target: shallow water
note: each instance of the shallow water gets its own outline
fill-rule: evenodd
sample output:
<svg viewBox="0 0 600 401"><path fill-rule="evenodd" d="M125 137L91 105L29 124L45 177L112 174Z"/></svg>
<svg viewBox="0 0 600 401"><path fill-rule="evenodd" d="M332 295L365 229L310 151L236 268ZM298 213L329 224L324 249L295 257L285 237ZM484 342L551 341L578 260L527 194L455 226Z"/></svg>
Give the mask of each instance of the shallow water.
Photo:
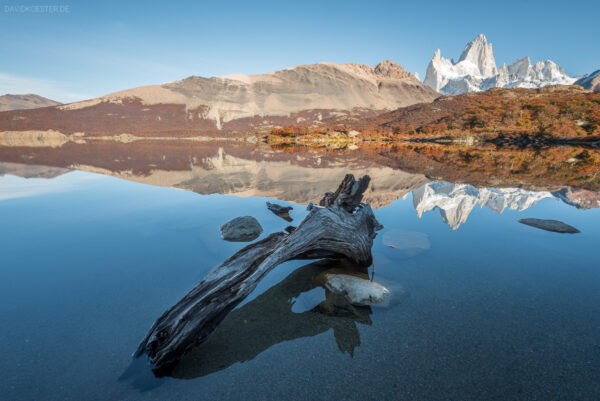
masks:
<svg viewBox="0 0 600 401"><path fill-rule="evenodd" d="M89 172L73 171L49 178L23 178L8 174L0 177L0 314L3 357L0 361L0 395L7 400L54 399L182 399L359 399L598 399L600 395L600 267L597 261L600 238L600 208L578 209L541 190L536 203L520 211L507 208L500 213L476 204L468 215L440 207L418 211L423 190L412 192L374 211L384 227L374 242L374 279L393 291L389 306L366 308L354 318L326 316L311 310L323 295L312 283L313 276L336 265L297 260L283 264L270 273L245 302L232 312L204 344L191 351L168 377L155 378L144 359L132 360L131 355L153 321L203 278L209 270L246 244L222 241L217 227L235 216L254 215L264 228L261 238L290 224L267 210L264 196L202 195L190 191L147 185ZM574 235L547 232L517 223L523 217L558 219L582 231ZM388 233L417 232L420 245L425 235L430 246L407 250L387 247L381 240ZM291 204L295 224L306 215L305 204Z"/></svg>

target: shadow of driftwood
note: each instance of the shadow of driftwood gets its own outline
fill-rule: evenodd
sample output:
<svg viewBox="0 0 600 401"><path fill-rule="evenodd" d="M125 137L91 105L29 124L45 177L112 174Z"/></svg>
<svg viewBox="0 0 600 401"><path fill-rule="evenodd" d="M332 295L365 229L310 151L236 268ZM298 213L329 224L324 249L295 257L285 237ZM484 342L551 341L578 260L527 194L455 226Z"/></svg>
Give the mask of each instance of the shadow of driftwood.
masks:
<svg viewBox="0 0 600 401"><path fill-rule="evenodd" d="M226 368L238 362L250 361L273 345L298 338L314 336L332 329L339 350L353 355L354 349L360 345L360 337L356 322L371 325L371 307L355 307L340 305L339 300L333 300L336 305L341 307L334 310L330 307L323 308L323 304L330 304L334 295L323 290L323 303L303 312L295 312L295 303L301 296L317 287L312 279L322 271L340 266L340 262L326 260L309 264L299 268L293 272L285 279L262 294L255 299L230 313L206 341L188 353L170 373L172 377L188 379L207 375Z"/></svg>
<svg viewBox="0 0 600 401"><path fill-rule="evenodd" d="M339 297L319 286L317 276L324 271L332 269L350 272L355 268L354 274L367 274L345 261L333 260L320 260L298 268L277 284L250 302L231 312L205 342L193 349L176 364L166 365L159 369L149 370L147 358L135 358L121 376L119 381L130 381L133 387L144 392L159 386L164 382L156 377L168 376L181 379L190 379L204 376L227 368L236 363L250 361L273 345L298 338L315 336L332 329L337 347L343 353L348 352L352 357L356 347L360 346L360 335L356 323L371 325L371 308L367 306L360 307L350 305L343 297Z"/></svg>

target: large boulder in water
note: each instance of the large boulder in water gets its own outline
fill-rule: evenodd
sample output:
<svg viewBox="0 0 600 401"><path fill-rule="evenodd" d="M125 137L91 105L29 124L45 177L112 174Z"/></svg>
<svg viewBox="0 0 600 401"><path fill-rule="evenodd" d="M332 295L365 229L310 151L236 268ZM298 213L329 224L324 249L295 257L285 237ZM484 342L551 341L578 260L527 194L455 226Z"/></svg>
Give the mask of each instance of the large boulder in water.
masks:
<svg viewBox="0 0 600 401"><path fill-rule="evenodd" d="M554 220L549 220L533 218L518 219L519 223L527 225L548 231L560 233L568 233L572 234L581 232L578 229L560 221Z"/></svg>
<svg viewBox="0 0 600 401"><path fill-rule="evenodd" d="M238 242L246 242L251 241L259 237L263 230L256 218L249 216L244 216L235 218L220 227L221 235L224 240Z"/></svg>

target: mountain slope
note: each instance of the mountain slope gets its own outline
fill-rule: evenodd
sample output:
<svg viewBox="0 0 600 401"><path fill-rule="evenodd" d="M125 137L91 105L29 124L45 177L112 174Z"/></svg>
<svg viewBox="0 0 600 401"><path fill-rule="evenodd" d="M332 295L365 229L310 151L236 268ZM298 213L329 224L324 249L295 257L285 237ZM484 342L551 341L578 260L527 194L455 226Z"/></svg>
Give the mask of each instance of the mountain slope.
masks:
<svg viewBox="0 0 600 401"><path fill-rule="evenodd" d="M349 125L352 129L376 132L392 133L396 138L443 137L458 137L473 136L490 138L527 136L532 137L542 135L554 138L576 138L582 140L597 140L600 136L600 93L586 90L578 86L549 86L537 89L514 88L510 89L496 88L484 92L463 94L456 96L442 96L431 103L414 105L383 114Z"/></svg>
<svg viewBox="0 0 600 401"><path fill-rule="evenodd" d="M325 63L299 66L267 74L250 76L240 75L206 78L190 77L180 81L131 89L76 103L26 112L0 113L0 131L55 130L67 135L80 132L88 136L110 135L126 133L142 136L168 136L183 137L197 135L215 135L267 131L274 127L300 123L317 126L336 119L361 118L416 103L432 101L439 95L393 61L385 61L373 67L359 64L342 64Z"/></svg>
<svg viewBox="0 0 600 401"><path fill-rule="evenodd" d="M573 85L578 85L590 90L596 91L600 91L600 70L596 70L596 71L590 74L584 76L576 81Z"/></svg>
<svg viewBox="0 0 600 401"><path fill-rule="evenodd" d="M0 111L20 110L25 109L31 109L51 106L60 105L61 103L43 97L38 95L32 94L17 95L11 94L0 96Z"/></svg>
<svg viewBox="0 0 600 401"><path fill-rule="evenodd" d="M390 61L385 61L373 67L357 64L346 64L340 65L329 63L299 66L267 74L250 76L236 75L209 78L193 77L162 86L159 92L169 91L184 102L190 108L201 106L207 107L206 116L215 121L219 127L225 122L244 117L275 115L283 116L303 110L322 109L351 110L355 108L362 108L378 110L390 109L433 100L437 95L421 85L417 78L405 71L403 67ZM153 104L155 100L152 93L157 87L149 90L120 92L120 96L139 96L146 104Z"/></svg>
<svg viewBox="0 0 600 401"><path fill-rule="evenodd" d="M572 84L575 80L564 73L564 70L553 62L549 60L532 64L529 57L522 58L510 65L497 68L493 54L492 45L488 43L485 35L481 34L476 38L468 43L457 62L442 57L438 48L428 66L424 83L433 89L443 94L459 94L469 92L481 91L496 87L509 88L513 87L536 88L548 85L559 84L567 85Z"/></svg>

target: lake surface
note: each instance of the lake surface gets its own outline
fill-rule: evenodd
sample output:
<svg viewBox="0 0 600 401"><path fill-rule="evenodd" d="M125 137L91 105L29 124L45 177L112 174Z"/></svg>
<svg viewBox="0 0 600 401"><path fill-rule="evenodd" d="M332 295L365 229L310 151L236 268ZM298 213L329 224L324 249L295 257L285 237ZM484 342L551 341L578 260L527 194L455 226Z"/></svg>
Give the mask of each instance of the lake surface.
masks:
<svg viewBox="0 0 600 401"><path fill-rule="evenodd" d="M566 175L521 178L524 185L490 176L495 185L483 185L475 170L454 169L443 176L424 164L398 167L408 159L396 158L394 163L352 153L342 157L337 152L296 153L207 145L184 145L191 154L140 146L121 152L85 145L68 149L0 148L0 314L3 357L0 361L0 398L8 400L100 400L113 399L248 400L315 399L591 400L600 399L600 212L595 183L577 189ZM312 310L324 295L312 281L320 272L338 266L338 262L290 261L275 268L202 345L190 351L167 377L156 378L145 359L130 357L154 320L199 282L207 272L246 244L222 241L218 227L238 215L256 216L264 230L260 239L291 224L266 210L266 200L292 206L293 225L307 215L306 204L335 189L346 172L371 175L373 184L366 196L383 228L374 241L372 276L393 293L389 305L370 307L359 318L328 316ZM558 234L520 224L518 218L558 219L582 231L578 234ZM409 249L396 249L385 244L397 238L421 244Z"/></svg>

